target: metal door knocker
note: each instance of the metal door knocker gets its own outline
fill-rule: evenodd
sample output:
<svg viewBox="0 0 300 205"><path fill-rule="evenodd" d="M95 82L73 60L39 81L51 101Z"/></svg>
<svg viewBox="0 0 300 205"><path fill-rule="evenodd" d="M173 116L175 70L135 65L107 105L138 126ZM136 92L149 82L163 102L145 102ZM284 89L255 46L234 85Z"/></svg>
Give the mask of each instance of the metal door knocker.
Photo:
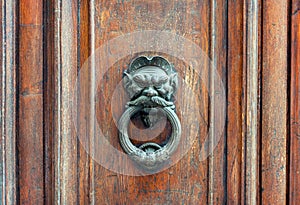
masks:
<svg viewBox="0 0 300 205"><path fill-rule="evenodd" d="M128 68L124 73L123 80L124 86L131 100L126 105L126 109L120 119L118 124L120 144L125 152L136 162L143 168L147 170L156 170L169 160L171 155L177 148L180 140L181 132L181 124L175 112L175 106L173 102L173 95L177 89L178 83L177 74L172 65L164 58L157 56L149 58L149 57L142 56L133 60ZM142 120L147 127L153 126L155 124L156 120L149 115L151 109L158 109L165 113L172 127L172 133L165 145L160 145L153 142L147 142L138 147L133 144L129 138L128 127L131 117L138 112L142 111L144 114Z"/></svg>

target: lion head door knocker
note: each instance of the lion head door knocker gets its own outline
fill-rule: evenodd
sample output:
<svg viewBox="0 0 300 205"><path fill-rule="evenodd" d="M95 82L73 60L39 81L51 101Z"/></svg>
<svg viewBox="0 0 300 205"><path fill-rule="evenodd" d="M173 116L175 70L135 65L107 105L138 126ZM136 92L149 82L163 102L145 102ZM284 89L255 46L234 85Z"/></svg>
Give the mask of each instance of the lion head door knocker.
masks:
<svg viewBox="0 0 300 205"><path fill-rule="evenodd" d="M177 74L172 65L165 59L158 56L150 58L144 56L140 56L132 61L128 69L124 72L123 83L126 90L131 100L126 105L126 109L120 119L118 124L120 144L125 152L142 168L148 170L155 170L159 168L170 159L171 154L177 149L180 140L181 130L181 124L175 112L175 106L172 100L178 85L178 81ZM165 145L160 145L153 142L147 142L138 147L131 142L128 133L128 127L130 120L130 118L138 112L144 113L141 118L146 126L150 127L158 121L152 116L150 114L151 109L159 109L164 112L171 124L172 128L172 133Z"/></svg>

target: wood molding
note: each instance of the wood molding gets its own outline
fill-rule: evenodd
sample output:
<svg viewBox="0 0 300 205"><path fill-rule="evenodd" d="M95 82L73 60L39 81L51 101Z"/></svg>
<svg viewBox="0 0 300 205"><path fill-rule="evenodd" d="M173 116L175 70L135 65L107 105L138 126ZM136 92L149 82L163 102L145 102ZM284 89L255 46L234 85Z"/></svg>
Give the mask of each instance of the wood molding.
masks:
<svg viewBox="0 0 300 205"><path fill-rule="evenodd" d="M1 186L0 191L0 196L2 204L17 204L17 180L16 165L17 161L16 152L16 95L17 91L16 86L16 57L17 53L16 44L16 21L17 17L16 10L16 1L9 1L1 0L1 18L2 22L1 27L1 58L1 72L0 77L1 87L0 96L1 108L0 112L1 132L0 143L1 141L0 166L0 171L1 175L0 182Z"/></svg>
<svg viewBox="0 0 300 205"><path fill-rule="evenodd" d="M258 61L259 51L258 44L259 40L258 37L259 19L258 4L259 4L258 0L246 0L244 5L245 13L245 26L245 40L244 42L246 55L245 64L246 69L244 74L246 79L246 103L245 114L246 118L244 146L245 152L245 171L244 176L245 182L244 186L245 194L245 204L257 204L257 191L258 175L257 171L258 163L257 151L258 145L258 135L257 131L258 121L258 72L259 66Z"/></svg>
<svg viewBox="0 0 300 205"><path fill-rule="evenodd" d="M52 174L53 182L53 201L58 204L64 204L68 203L75 204L78 200L79 196L77 176L78 178L77 147L77 138L71 109L73 105L72 100L73 87L77 76L78 65L77 64L77 56L78 14L78 1L72 1L52 0L50 4L50 12L54 11L51 17L54 21L49 23L53 28L48 27L50 32L48 42L51 46L48 54L49 58L48 65L53 68L52 72L48 72L48 80L49 81L48 95L52 96L52 101L49 105L48 109L52 110L51 122L53 130L50 129L50 134L54 137L52 142L48 142L53 145L52 153L53 151L53 167L49 174Z"/></svg>

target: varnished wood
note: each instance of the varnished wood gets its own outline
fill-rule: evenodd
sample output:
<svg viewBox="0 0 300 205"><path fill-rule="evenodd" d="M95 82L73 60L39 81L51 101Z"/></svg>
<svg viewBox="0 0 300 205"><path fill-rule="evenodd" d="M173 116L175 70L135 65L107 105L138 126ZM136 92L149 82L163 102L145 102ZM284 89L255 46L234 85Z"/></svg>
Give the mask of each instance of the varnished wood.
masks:
<svg viewBox="0 0 300 205"><path fill-rule="evenodd" d="M227 70L228 88L228 112L227 116L228 120L227 125L227 140L226 144L227 148L227 204L240 204L243 192L241 188L243 186L242 179L242 156L243 152L242 148L243 138L243 105L243 88L244 90L243 77L244 72L243 67L243 45L244 47L243 39L244 35L243 30L243 14L244 9L242 1L228 1L228 25L228 66Z"/></svg>
<svg viewBox="0 0 300 205"><path fill-rule="evenodd" d="M94 190L94 177L93 173L94 169L94 161L86 151L84 147L79 144L78 148L79 154L79 169L78 167L79 175L79 201L80 204L95 204L94 197L95 199L95 194L93 194ZM79 9L80 15L80 44L78 52L80 53L79 59L80 63L80 67L82 67L84 63L89 57L92 51L92 47L91 42L93 41L91 35L95 35L93 30L91 30L92 24L93 23L92 18L93 18L91 10L95 6L93 1L86 1L82 0L84 1L80 1L80 11ZM86 117L87 119L86 123L88 124L91 131L89 132L94 132L91 119L92 115L88 116L84 116L83 114L80 114L79 118L83 118ZM85 91L80 92L87 92L90 96L90 90ZM91 103L88 103L86 106L89 108ZM91 83L89 80L89 87L91 87ZM86 130L88 134L89 130ZM87 135L90 136L90 133Z"/></svg>
<svg viewBox="0 0 300 205"><path fill-rule="evenodd" d="M97 164L95 166L95 203L129 204L142 203L174 204L178 203L193 204L202 203L206 204L207 196L207 180L206 176L207 170L207 161L197 162L200 146L197 141L190 152L178 164L163 172L153 175L142 177L133 177L118 175L104 169ZM202 35L208 38L208 14L209 6L208 2L202 2L192 1L188 2L182 1L162 1L144 2L140 1L134 2L124 2L120 3L113 1L109 3L106 1L95 1L96 9L95 17L96 23L95 34L95 43L97 48L100 44L116 36L133 31L137 29L168 29L175 30L181 33L194 29L195 34L187 33L189 38L197 40L205 52L208 52L208 42L204 39L198 37ZM111 88L106 84L101 86L101 91L109 103L110 94L113 90L115 85L123 78L115 66L108 71L107 76L108 82ZM108 135L115 145L118 145L116 128L107 129L111 123L110 118L110 114L105 115L103 104L99 110L106 117L101 117L102 126L109 135ZM192 70L188 70L188 68L180 68L183 69L180 74L184 73L186 79L192 79L189 81L197 90L197 82L199 81ZM201 25L196 29L187 25L194 24ZM165 23L164 21L158 23L157 18L168 19ZM125 70L124 63L120 63L119 66ZM193 10L193 15L187 13L188 10ZM207 116L207 112L204 107L203 113ZM205 136L204 128L200 135ZM115 7L120 7L119 11L115 10ZM131 61L128 57L127 64ZM104 26L107 24L111 25L108 27ZM111 112L110 107L107 112ZM169 13L173 16L168 17ZM120 109L121 114L124 111ZM185 18L180 17L185 15Z"/></svg>
<svg viewBox="0 0 300 205"><path fill-rule="evenodd" d="M46 59L44 59L44 65L47 67L44 70L44 133L44 141L45 145L44 156L45 162L44 160L45 188L45 199L44 203L48 205L53 204L55 192L54 186L55 182L54 177L54 145L55 139L53 138L54 134L54 128L53 123L55 119L55 115L54 96L53 88L55 83L54 76L54 68L53 64L55 57L55 44L53 40L54 38L54 30L55 18L54 5L50 0L44 5L44 9L48 12L44 12L44 35L44 45L48 49L44 49L44 56L46 56Z"/></svg>
<svg viewBox="0 0 300 205"><path fill-rule="evenodd" d="M19 29L19 71L18 112L18 139L17 143L18 149L19 175L20 203L25 204L31 204L29 203L39 204L43 203L44 199L44 180L43 182L44 174L43 165L44 161L43 156L44 151L43 150L43 55L39 55L43 52L43 1L31 1L26 0L20 1L19 8L20 12ZM35 196L33 199L31 195Z"/></svg>
<svg viewBox="0 0 300 205"><path fill-rule="evenodd" d="M262 142L261 147L262 157L261 178L262 204L285 204L287 201L287 157L286 153L287 139L287 69L288 65L287 46L287 37L288 21L287 17L288 5L288 1L263 1L263 42L262 64L263 62L262 81Z"/></svg>
<svg viewBox="0 0 300 205"><path fill-rule="evenodd" d="M21 0L17 1L1 1L0 13L1 17L0 46L1 50L0 99L1 148L0 159L1 186L0 197L3 204L280 204L297 204L300 198L299 183L299 59L299 0L270 1L252 0L235 1L209 0L175 0L169 1L123 0L74 0L70 1L58 0L45 1ZM211 58L212 62L203 62L201 69L205 80L199 78L196 72L184 62L166 53L151 52L151 55L162 55L174 64L183 82L188 84L196 95L201 121L197 122L200 127L199 133L191 132L196 140L185 156L173 166L157 174L145 176L126 176L108 170L91 157L90 152L94 150L96 154L104 155L106 148L95 150L100 137L95 129L98 124L105 134L106 139L118 150L122 151L118 138L118 131L112 117L119 118L125 110L126 97L120 94L116 103L111 100L117 84L121 81L123 72L137 53L131 53L111 66L102 79L97 79L95 61L112 62L114 53L113 47L106 59L91 59L88 70L80 80L79 85L84 85L80 92L84 99L79 99L84 112L71 113L73 104L72 92L76 78L85 62L98 48L112 39L133 32L143 30L167 30L185 37L200 46L203 52ZM214 66L223 83L227 100L225 114L219 111L219 90L216 73L211 72ZM146 137L149 132L134 129L139 118L133 118L128 130L130 134ZM177 111L180 120L191 117L194 110L179 107ZM212 130L207 150L200 152L210 127ZM215 140L220 130L219 123L224 116L226 122L220 140ZM156 140L160 141L172 131L168 124ZM188 99L190 94L179 91L177 100ZM76 133L77 122L84 122L86 128ZM208 159L200 159L208 151L214 152ZM181 50L182 54L193 55L192 50ZM84 142L77 140L82 133L86 137ZM128 49L125 44L119 44L118 49ZM141 48L137 42L131 49ZM125 168L130 168L130 163Z"/></svg>
<svg viewBox="0 0 300 205"><path fill-rule="evenodd" d="M290 155L290 165L289 182L290 184L289 189L290 204L295 205L299 203L300 199L300 144L300 67L300 12L299 14L300 6L300 1L294 0L292 1L291 20L291 81L290 90L291 88L290 96L291 100L290 101L290 145L289 151Z"/></svg>

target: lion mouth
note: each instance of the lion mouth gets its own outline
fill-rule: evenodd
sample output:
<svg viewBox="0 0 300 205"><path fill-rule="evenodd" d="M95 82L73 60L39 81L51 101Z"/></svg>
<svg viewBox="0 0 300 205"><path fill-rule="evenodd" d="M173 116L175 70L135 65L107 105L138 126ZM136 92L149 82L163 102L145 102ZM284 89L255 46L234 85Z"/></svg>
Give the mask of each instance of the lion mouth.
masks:
<svg viewBox="0 0 300 205"><path fill-rule="evenodd" d="M126 106L129 107L133 106L137 107L141 107L141 116L145 126L150 128L155 126L154 125L162 118L159 114L159 108L170 107L171 109L175 109L175 106L173 102L168 101L163 98L159 96L149 96L141 95L141 96L134 100L128 102Z"/></svg>

